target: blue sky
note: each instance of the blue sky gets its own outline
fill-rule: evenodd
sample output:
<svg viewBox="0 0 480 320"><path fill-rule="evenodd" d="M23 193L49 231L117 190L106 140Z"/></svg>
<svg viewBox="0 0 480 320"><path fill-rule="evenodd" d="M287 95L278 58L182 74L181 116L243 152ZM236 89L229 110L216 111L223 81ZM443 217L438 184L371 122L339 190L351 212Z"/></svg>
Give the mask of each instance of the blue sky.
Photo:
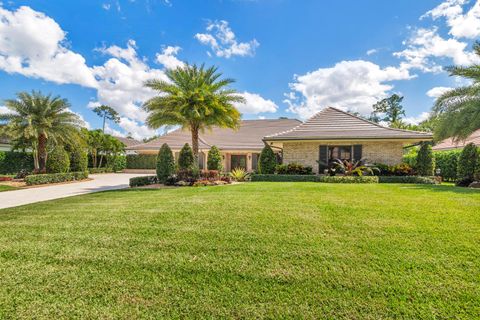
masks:
<svg viewBox="0 0 480 320"><path fill-rule="evenodd" d="M101 127L101 122L90 109L97 104L107 104L118 110L122 117L120 125L111 124L107 130L115 134L131 133L139 139L157 133L144 125L145 114L139 106L153 94L141 85L150 78L163 78L165 68L178 66L184 62L214 64L227 76L237 80L234 87L246 97L247 104L238 106L246 119L288 117L304 119L328 105L367 114L374 102L393 93L403 94L408 120L414 122L425 118L436 96L447 88L462 85L462 80L448 77L441 67L446 65L478 63L478 59L471 51L471 44L480 36L480 4L474 1L458 0L435 1L425 0L386 1L250 0L128 0L78 1L4 1L0 10L0 98L11 98L19 91L35 89L65 97L71 102L73 111L81 115L91 128Z"/></svg>

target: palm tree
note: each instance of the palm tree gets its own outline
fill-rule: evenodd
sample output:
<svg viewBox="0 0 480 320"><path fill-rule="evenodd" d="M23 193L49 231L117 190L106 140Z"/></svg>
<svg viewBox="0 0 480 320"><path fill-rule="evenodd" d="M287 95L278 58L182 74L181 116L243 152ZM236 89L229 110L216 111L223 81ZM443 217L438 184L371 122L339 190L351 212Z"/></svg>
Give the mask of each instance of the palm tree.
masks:
<svg viewBox="0 0 480 320"><path fill-rule="evenodd" d="M46 172L47 150L47 144L60 144L74 141L79 139L79 129L82 123L77 115L69 111L70 103L65 99L48 95L44 95L40 92L32 91L32 93L23 92L17 93L17 99L6 100L5 105L11 112L0 115L0 121L6 122L5 130L7 131L17 145L21 144L32 149L34 156L36 170L40 172Z"/></svg>
<svg viewBox="0 0 480 320"><path fill-rule="evenodd" d="M180 125L183 129L191 131L193 152L196 159L198 159L199 137L199 132L214 126L233 129L238 128L241 115L235 107L234 103L244 102L244 98L237 94L237 90L225 88L235 81L231 79L220 79L221 75L216 67L205 68L204 65L200 66L186 64L185 66L167 70L166 75L170 81L156 80L147 81L146 86L158 92L159 95L147 101L144 105L145 110L149 113L146 123L153 128L171 125Z"/></svg>
<svg viewBox="0 0 480 320"><path fill-rule="evenodd" d="M454 66L446 68L451 76L456 76L463 77L470 80L470 84L447 91L437 99L433 108L433 117L438 117L438 123L435 129L435 139L441 140L452 136L456 141L465 139L476 130L480 128L480 64L475 64L467 67L461 66ZM480 43L476 42L473 47L475 54L480 57Z"/></svg>

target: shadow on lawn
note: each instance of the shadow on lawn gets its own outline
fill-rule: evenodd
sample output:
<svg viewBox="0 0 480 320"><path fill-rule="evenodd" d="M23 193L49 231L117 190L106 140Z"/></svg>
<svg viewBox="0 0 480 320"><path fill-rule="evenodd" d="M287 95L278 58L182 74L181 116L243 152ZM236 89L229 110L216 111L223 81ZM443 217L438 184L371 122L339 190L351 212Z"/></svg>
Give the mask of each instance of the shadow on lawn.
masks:
<svg viewBox="0 0 480 320"><path fill-rule="evenodd" d="M480 194L480 189L477 189L462 187L443 185L412 185L408 187L411 189L427 190L437 192L447 192L465 194Z"/></svg>

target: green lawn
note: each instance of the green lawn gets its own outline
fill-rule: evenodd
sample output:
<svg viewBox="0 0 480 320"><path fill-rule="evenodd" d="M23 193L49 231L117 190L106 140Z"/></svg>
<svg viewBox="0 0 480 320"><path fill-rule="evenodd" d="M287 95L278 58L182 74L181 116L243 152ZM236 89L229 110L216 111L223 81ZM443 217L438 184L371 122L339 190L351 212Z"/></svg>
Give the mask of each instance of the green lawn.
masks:
<svg viewBox="0 0 480 320"><path fill-rule="evenodd" d="M5 185L0 185L0 192L7 191L16 190L19 189L11 186Z"/></svg>
<svg viewBox="0 0 480 320"><path fill-rule="evenodd" d="M0 211L0 318L221 318L330 318L363 319L406 318L414 319L475 318L480 314L480 192L448 186L386 185L349 185L310 183L251 183L240 185L196 188L114 191L64 199Z"/></svg>

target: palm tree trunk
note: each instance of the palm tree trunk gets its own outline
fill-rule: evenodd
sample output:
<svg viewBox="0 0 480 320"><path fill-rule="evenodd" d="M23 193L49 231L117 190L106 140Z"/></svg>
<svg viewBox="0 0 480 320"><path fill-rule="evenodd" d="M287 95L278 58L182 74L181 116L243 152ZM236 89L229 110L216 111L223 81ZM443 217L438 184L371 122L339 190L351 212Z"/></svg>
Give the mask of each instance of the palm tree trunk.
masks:
<svg viewBox="0 0 480 320"><path fill-rule="evenodd" d="M40 173L45 173L46 171L47 152L46 151L47 138L44 134L40 134L38 138L38 161L39 169Z"/></svg>
<svg viewBox="0 0 480 320"><path fill-rule="evenodd" d="M197 165L198 165L199 144L198 142L199 140L199 131L197 127L192 127L191 131L192 137L192 149L194 157L194 164Z"/></svg>

